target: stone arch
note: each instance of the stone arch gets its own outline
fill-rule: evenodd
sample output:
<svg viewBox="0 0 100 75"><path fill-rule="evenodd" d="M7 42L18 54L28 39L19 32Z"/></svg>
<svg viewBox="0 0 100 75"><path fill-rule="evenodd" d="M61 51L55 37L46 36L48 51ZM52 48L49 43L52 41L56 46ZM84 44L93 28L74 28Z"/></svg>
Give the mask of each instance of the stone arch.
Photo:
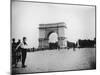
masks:
<svg viewBox="0 0 100 75"><path fill-rule="evenodd" d="M40 24L39 27L39 46L40 50L42 48L46 49L44 48L49 48L49 41L48 43L49 38L48 38L51 33L56 32L58 36L58 44L60 48L61 48L65 47L64 43L65 41L64 40L66 39L65 35L65 31L64 31L66 27L66 24L63 22L59 22L61 23L54 23L44 24Z"/></svg>

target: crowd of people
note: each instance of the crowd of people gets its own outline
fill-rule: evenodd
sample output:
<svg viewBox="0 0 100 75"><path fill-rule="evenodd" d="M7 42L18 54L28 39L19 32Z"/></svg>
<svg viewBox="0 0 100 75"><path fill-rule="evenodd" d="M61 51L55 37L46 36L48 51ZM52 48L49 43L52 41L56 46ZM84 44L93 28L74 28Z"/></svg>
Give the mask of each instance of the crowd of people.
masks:
<svg viewBox="0 0 100 75"><path fill-rule="evenodd" d="M27 52L27 48L26 37L23 37L22 43L21 40L17 40L19 41L17 42L16 43L14 37L12 40L12 66L17 67L18 62L20 61L22 63L22 67L25 68L26 67L25 63Z"/></svg>

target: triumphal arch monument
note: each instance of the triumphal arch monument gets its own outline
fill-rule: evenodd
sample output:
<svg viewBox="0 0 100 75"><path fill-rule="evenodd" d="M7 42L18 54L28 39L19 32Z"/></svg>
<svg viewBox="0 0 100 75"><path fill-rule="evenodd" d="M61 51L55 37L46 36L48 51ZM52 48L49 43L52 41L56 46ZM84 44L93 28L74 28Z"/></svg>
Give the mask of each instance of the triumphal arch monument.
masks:
<svg viewBox="0 0 100 75"><path fill-rule="evenodd" d="M48 48L49 48L49 36L51 33L56 32L58 36L58 45L61 49L62 48L66 47L66 39L65 34L66 24L63 22L58 22L60 23L55 23L43 24L39 24L39 49L45 48L43 49Z"/></svg>

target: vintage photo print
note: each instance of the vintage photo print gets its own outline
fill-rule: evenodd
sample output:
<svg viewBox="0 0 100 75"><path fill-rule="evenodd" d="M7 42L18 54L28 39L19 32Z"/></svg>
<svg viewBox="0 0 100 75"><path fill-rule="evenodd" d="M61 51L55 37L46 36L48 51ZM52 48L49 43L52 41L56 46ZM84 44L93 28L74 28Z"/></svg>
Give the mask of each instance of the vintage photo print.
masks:
<svg viewBox="0 0 100 75"><path fill-rule="evenodd" d="M89 70L96 69L96 7L95 5L91 5L71 4L62 3L42 2L29 1L17 0L11 0L11 73L14 74L24 74L33 73L52 72L66 71L85 70Z"/></svg>

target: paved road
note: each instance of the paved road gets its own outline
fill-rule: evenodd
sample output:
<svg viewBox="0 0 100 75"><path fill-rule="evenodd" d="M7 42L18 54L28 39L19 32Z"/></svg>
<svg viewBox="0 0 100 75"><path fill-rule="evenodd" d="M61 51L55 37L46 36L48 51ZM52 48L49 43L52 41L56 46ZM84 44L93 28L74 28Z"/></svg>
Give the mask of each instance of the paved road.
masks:
<svg viewBox="0 0 100 75"><path fill-rule="evenodd" d="M26 63L27 67L25 68L21 68L21 62L18 63L18 68L13 68L13 72L20 73L24 73L39 72L43 72L52 71L56 71L71 70L78 70L83 69L81 70L87 69L91 69L95 67L95 48L84 48L80 49L75 49L75 51L72 50L74 49L62 49L58 51L59 50L48 50L42 51L32 52L28 52L27 54Z"/></svg>

